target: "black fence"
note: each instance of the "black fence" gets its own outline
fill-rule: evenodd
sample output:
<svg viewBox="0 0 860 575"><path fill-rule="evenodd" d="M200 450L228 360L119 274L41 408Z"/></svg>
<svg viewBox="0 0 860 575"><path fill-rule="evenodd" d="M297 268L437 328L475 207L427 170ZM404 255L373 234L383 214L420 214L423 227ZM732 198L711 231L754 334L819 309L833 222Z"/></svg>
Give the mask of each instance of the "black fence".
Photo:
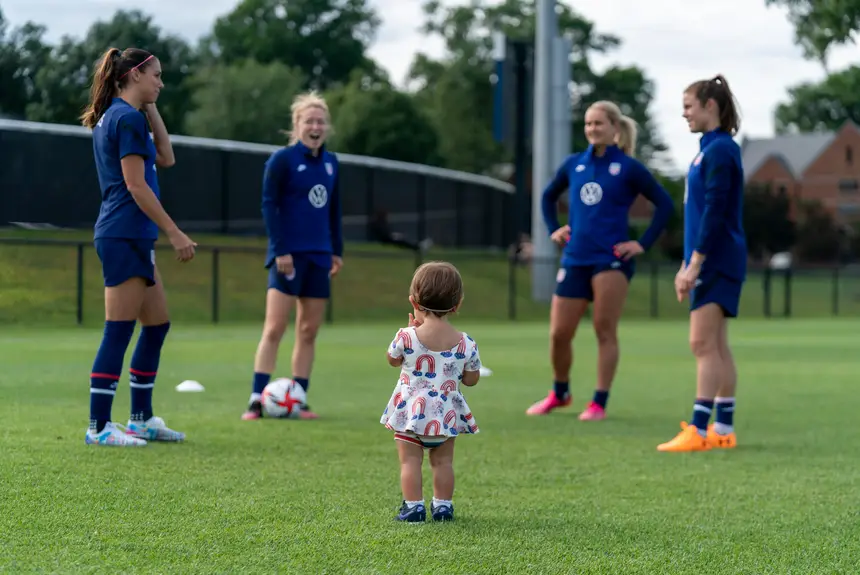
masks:
<svg viewBox="0 0 860 575"><path fill-rule="evenodd" d="M417 241L430 237L436 245L452 247L507 247L516 236L512 221L514 206L513 187L501 180L438 168L338 153L341 166L341 185L344 232L347 241L369 241L369 220L380 211L385 211L392 231ZM37 223L72 228L91 228L99 211L99 185L93 161L90 130L80 127L0 120L0 225L15 222ZM230 234L256 234L264 231L260 208L263 165L276 146L172 136L177 165L159 174L163 205L185 231Z"/></svg>
<svg viewBox="0 0 860 575"><path fill-rule="evenodd" d="M50 239L0 238L0 325L79 324L98 325L103 319L103 285L99 261L91 242ZM201 246L194 261L184 264L177 263L169 245L158 244L157 260L165 285L173 319L194 323L253 322L262 321L268 272L263 268L264 250L261 246ZM751 269L745 286L741 306L741 317L860 317L860 272L853 268L835 267L785 270ZM346 322L403 319L408 311L407 294L412 273L422 260L421 253L368 248L348 250L342 272L335 278L328 313L328 322ZM531 298L531 264L521 264L503 255L437 251L423 257L445 259L457 265L463 276L466 292L462 315L472 320L507 321L548 321L548 305ZM674 291L675 264L641 260L625 306L625 320L640 318L686 318L688 304L676 302ZM544 267L554 270L556 259Z"/></svg>

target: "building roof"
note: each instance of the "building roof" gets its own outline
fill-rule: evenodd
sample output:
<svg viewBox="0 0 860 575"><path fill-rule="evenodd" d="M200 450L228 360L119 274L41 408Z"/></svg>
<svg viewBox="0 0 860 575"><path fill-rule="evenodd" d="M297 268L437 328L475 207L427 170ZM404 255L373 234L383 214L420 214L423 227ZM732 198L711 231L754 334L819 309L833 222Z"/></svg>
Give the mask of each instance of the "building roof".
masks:
<svg viewBox="0 0 860 575"><path fill-rule="evenodd" d="M745 178L749 179L767 161L772 158L779 159L794 178L799 178L812 162L832 143L836 136L835 131L826 133L790 134L776 136L772 138L745 138L742 144L742 158Z"/></svg>

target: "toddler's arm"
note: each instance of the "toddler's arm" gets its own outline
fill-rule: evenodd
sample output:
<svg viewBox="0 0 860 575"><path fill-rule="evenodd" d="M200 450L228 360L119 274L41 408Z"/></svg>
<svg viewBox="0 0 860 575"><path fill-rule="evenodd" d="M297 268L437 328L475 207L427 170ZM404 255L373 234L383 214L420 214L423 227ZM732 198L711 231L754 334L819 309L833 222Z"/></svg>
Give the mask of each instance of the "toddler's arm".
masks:
<svg viewBox="0 0 860 575"><path fill-rule="evenodd" d="M464 371L463 376L461 382L463 385L471 387L477 384L480 378L480 371Z"/></svg>
<svg viewBox="0 0 860 575"><path fill-rule="evenodd" d="M395 367L400 367L404 361L404 353L406 348L411 347L409 344L410 336L401 329L400 328L388 348L386 356L390 366Z"/></svg>
<svg viewBox="0 0 860 575"><path fill-rule="evenodd" d="M480 378L480 370L482 365L477 344L474 340L466 335L469 345L466 352L467 356L464 367L463 377L461 381L463 385L471 387L477 384Z"/></svg>

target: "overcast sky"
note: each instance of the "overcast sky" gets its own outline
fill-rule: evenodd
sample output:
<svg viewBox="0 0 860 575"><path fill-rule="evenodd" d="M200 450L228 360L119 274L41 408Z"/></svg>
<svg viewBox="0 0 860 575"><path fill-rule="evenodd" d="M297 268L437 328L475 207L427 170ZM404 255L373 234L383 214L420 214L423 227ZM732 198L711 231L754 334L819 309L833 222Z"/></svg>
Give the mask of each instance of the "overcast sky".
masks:
<svg viewBox="0 0 860 575"><path fill-rule="evenodd" d="M656 84L657 90L653 110L660 132L670 147L671 155L677 167L685 168L697 152L697 139L689 134L680 115L681 90L691 81L721 73L726 76L740 100L743 122L742 136L766 136L773 133L773 109L785 98L787 88L800 82L820 80L824 75L819 65L802 60L800 49L794 46L792 29L781 9L764 7L764 0L582 0L563 0L597 24L598 31L615 33L624 40L621 49L596 62L599 68L616 63L641 66ZM418 32L422 14L420 0L371 0L384 20L370 55L389 71L395 81L401 81L416 51L422 50L432 55L440 55L443 46L437 41L429 41ZM117 0L0 0L3 12L14 27L30 20L46 24L51 42L66 34L82 36L91 23L99 19L108 19L115 10L137 5ZM166 30L194 39L208 31L216 17L230 11L237 0L149 0L141 7L154 16L156 23ZM838 70L860 59L860 49L853 46L833 51L830 68ZM455 4L457 0L442 0L447 4Z"/></svg>

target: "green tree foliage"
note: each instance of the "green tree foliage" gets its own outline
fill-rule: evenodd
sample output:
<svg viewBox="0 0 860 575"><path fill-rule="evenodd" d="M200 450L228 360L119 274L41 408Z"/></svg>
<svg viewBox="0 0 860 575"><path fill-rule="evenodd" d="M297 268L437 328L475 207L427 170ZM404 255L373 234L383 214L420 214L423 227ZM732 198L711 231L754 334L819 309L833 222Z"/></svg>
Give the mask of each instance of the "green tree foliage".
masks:
<svg viewBox="0 0 860 575"><path fill-rule="evenodd" d="M419 87L415 98L429 111L443 139L440 149L447 164L460 169L482 171L501 159L501 151L492 139L492 90L488 80L492 72L492 31L501 31L512 38L532 40L535 34L534 0L506 0L497 4L484 0L471 0L466 4L451 7L432 0L424 3L426 20L423 32L443 38L447 51L446 58L436 61L420 53L411 66L410 80ZM653 85L637 67L612 67L602 73L593 71L589 58L596 54L609 52L620 45L620 38L596 32L594 25L565 4L560 3L557 10L559 32L571 37L573 42L572 75L574 82L572 93L574 149L583 149L584 143L582 117L587 106L601 98L615 101L640 124L639 154L647 160L666 149L655 129L649 111L653 96Z"/></svg>
<svg viewBox="0 0 860 575"><path fill-rule="evenodd" d="M136 11L117 11L110 21L95 22L81 41L68 36L63 37L59 44L51 48L50 55L41 65L35 77L35 96L27 107L27 118L35 121L74 124L78 122L78 117L86 104L92 79L93 66L109 47L125 48L136 47L145 49L156 55L161 62L165 86L159 98L159 109L169 129L174 132L180 130L190 104L190 94L185 81L193 67L192 51L185 41L175 36L165 35L152 22L152 17Z"/></svg>
<svg viewBox="0 0 860 575"><path fill-rule="evenodd" d="M50 49L43 40L46 30L44 26L29 22L10 32L1 10L0 13L0 79L2 79L2 90L0 90L0 113L16 117L24 117L28 103L36 97L35 75L43 67L49 58Z"/></svg>
<svg viewBox="0 0 860 575"><path fill-rule="evenodd" d="M356 73L350 83L328 95L328 100L333 116L334 133L332 137L332 148L340 152L359 154L407 162L434 165L440 164L437 133L427 117L410 96L397 90L384 79L372 79Z"/></svg>
<svg viewBox="0 0 860 575"><path fill-rule="evenodd" d="M158 103L170 132L269 143L283 142L280 130L290 125L290 103L297 92L313 88L323 91L330 100L335 122L334 148L353 153L440 165L461 170L484 173L509 159L507 150L492 140L491 31L500 30L513 37L532 39L534 28L534 0L463 0L459 6L426 1L423 33L443 39L447 54L438 61L420 53L411 65L409 90L400 90L391 84L385 72L366 55L381 21L368 0L241 0L233 11L218 19L211 33L194 49L185 40L163 33L148 15L136 10L116 12L110 19L94 23L82 38L64 37L52 47L44 42L45 28L31 22L11 32L0 14L0 72L4 81L0 99L0 112L38 121L75 124L87 101L93 66L108 47L142 47L161 58L165 84ZM574 149L583 148L582 118L586 105L597 99L612 99L641 124L639 156L647 160L664 148L652 124L649 111L653 87L640 68L614 66L598 74L589 63L595 54L608 53L621 44L617 37L596 31L593 23L559 2L559 29L574 40L571 100L575 119Z"/></svg>
<svg viewBox="0 0 860 575"><path fill-rule="evenodd" d="M775 126L778 133L832 131L838 130L847 119L860 124L860 67L852 66L844 70L829 75L819 83L805 83L788 89L788 101L779 105L775 113Z"/></svg>
<svg viewBox="0 0 860 575"><path fill-rule="evenodd" d="M829 211L818 201L801 201L798 205L798 215L797 220L798 240L794 250L801 262L814 263L833 263L838 259L843 241L843 236Z"/></svg>
<svg viewBox="0 0 860 575"><path fill-rule="evenodd" d="M803 47L806 57L820 61L826 67L828 53L831 47L855 42L855 36L860 24L860 1L856 0L764 0L767 6L778 6L787 9L789 19L795 28L795 39Z"/></svg>
<svg viewBox="0 0 860 575"><path fill-rule="evenodd" d="M301 70L288 67L278 61L265 64L250 59L229 65L216 65L203 68L190 79L189 85L193 90L192 104L194 109L186 116L186 131L195 136L272 144L284 143L287 139L282 131L290 129L292 99L302 90L306 80Z"/></svg>
<svg viewBox="0 0 860 575"><path fill-rule="evenodd" d="M348 82L354 70L372 71L376 66L365 54L375 36L380 20L367 0L243 0L233 11L217 20L206 51L226 64L251 58L265 64L276 61L303 70L309 87L320 90Z"/></svg>
<svg viewBox="0 0 860 575"><path fill-rule="evenodd" d="M795 223L790 219L791 201L785 189L774 191L769 186L753 185L746 188L744 195L744 225L749 253L755 258L760 260L769 255L790 250L795 244L797 237L797 231Z"/></svg>

